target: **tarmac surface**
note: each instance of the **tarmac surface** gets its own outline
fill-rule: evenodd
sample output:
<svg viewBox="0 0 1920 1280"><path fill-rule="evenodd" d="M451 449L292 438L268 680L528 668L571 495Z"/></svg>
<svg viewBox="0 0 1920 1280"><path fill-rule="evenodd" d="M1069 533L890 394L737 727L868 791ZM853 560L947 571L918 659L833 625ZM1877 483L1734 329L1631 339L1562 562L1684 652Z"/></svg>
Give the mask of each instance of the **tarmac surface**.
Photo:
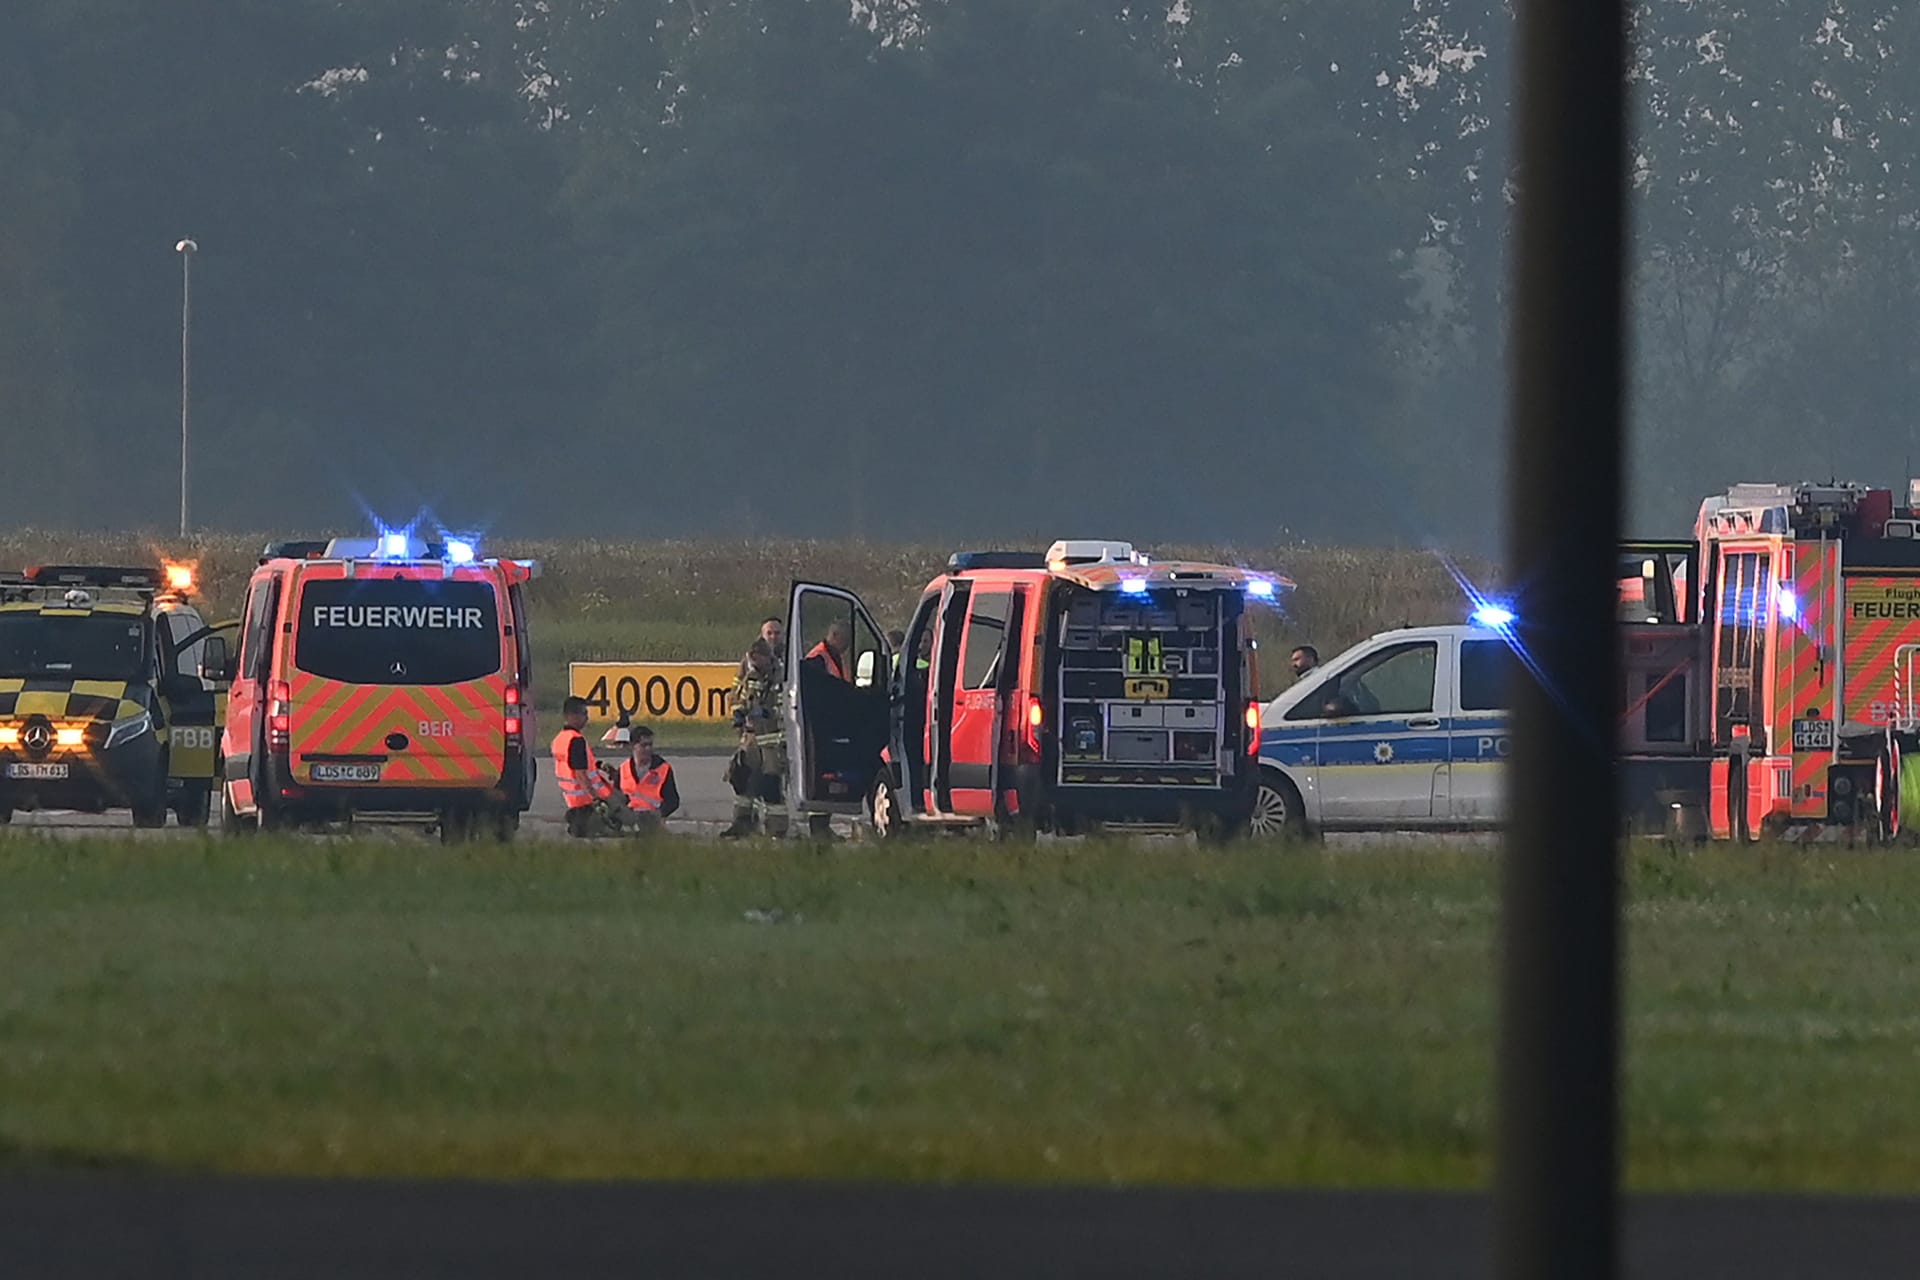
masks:
<svg viewBox="0 0 1920 1280"><path fill-rule="evenodd" d="M683 807L667 825L670 832L694 838L714 838L731 822L734 796L724 777L731 752L723 749L703 747L666 753L674 766ZM183 833L170 817L165 829L137 831L125 811L94 815L56 810L14 814L11 829L45 834L82 835L112 832L145 839L182 837ZM1418 842L1460 847L1497 846L1498 836L1487 833L1349 832L1330 833L1322 838L1329 847L1353 850ZM564 839L564 807L550 777L543 775L530 811L521 818L520 839ZM834 829L842 837L856 834L851 819L835 818ZM803 830L804 824L795 824L795 832Z"/></svg>
<svg viewBox="0 0 1920 1280"><path fill-rule="evenodd" d="M733 793L723 780L730 753L713 747L669 753L682 801L681 811L668 823L670 830L693 836L714 836L732 820ZM13 829L96 834L109 830L146 838L177 837L182 834L171 817L166 829L136 832L127 813L85 814L59 810L14 814ZM564 806L550 777L543 774L532 808L522 819L522 837L559 838L564 836Z"/></svg>
<svg viewBox="0 0 1920 1280"><path fill-rule="evenodd" d="M1483 1277L1491 1273L1491 1212L1486 1196L1442 1193L1033 1189L607 1184L479 1184L149 1179L121 1174L0 1178L0 1271L14 1279L153 1277L205 1280L329 1277L388 1280L662 1276L667 1277L1352 1277L1364 1280ZM1803 1277L1911 1277L1920 1258L1920 1201L1688 1195L1636 1198L1626 1210L1622 1273L1637 1280L1798 1280Z"/></svg>

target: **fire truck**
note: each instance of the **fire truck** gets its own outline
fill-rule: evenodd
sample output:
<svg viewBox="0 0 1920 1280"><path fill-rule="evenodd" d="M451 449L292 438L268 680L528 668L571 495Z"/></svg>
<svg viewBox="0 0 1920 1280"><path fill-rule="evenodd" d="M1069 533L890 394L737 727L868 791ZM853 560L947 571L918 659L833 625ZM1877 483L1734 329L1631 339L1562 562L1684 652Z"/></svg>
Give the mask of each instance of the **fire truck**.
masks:
<svg viewBox="0 0 1920 1280"><path fill-rule="evenodd" d="M1693 707L1704 720L1707 763L1706 820L1713 837L1743 842L1766 836L1892 840L1903 828L1900 798L1902 771L1920 764L1920 697L1915 696L1916 656L1920 654L1920 482L1910 486L1905 506L1896 506L1894 492L1850 483L1739 486L1704 501L1697 520L1699 631L1697 662L1680 662L1648 701L1665 696L1684 716ZM1666 694L1694 672L1697 694ZM1629 650L1629 672L1657 676L1651 666L1635 667Z"/></svg>

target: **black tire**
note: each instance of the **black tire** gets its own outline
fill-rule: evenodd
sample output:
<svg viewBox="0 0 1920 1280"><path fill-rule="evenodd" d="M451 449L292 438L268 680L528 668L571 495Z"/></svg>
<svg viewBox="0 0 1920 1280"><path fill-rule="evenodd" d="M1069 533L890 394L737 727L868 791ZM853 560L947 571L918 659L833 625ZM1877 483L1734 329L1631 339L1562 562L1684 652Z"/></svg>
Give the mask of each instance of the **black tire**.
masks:
<svg viewBox="0 0 1920 1280"><path fill-rule="evenodd" d="M220 787L220 831L224 836L237 837L253 834L259 829L254 822L239 814L233 805L229 788L223 783Z"/></svg>
<svg viewBox="0 0 1920 1280"><path fill-rule="evenodd" d="M1738 846L1753 843L1747 817L1747 809L1749 774L1743 757L1735 756L1730 761L1728 780L1728 808L1731 840Z"/></svg>
<svg viewBox="0 0 1920 1280"><path fill-rule="evenodd" d="M1900 806L1900 783L1901 761L1899 743L1890 736L1880 762L1882 782L1879 821L1881 842L1890 844L1899 841L1903 832L1903 824Z"/></svg>
<svg viewBox="0 0 1920 1280"><path fill-rule="evenodd" d="M212 790L210 785L189 785L172 809L181 828L206 828L210 823L212 803Z"/></svg>
<svg viewBox="0 0 1920 1280"><path fill-rule="evenodd" d="M1247 833L1252 839L1274 841L1297 841L1305 838L1308 832L1302 797L1292 781L1277 771L1263 768L1260 773L1253 807L1248 820Z"/></svg>
<svg viewBox="0 0 1920 1280"><path fill-rule="evenodd" d="M132 806L132 822L136 829L157 829L164 828L168 814L168 809L163 795L157 803L137 803Z"/></svg>
<svg viewBox="0 0 1920 1280"><path fill-rule="evenodd" d="M1017 816L1003 818L999 817L989 818L984 825L984 832L989 842L1010 845L1033 845L1037 839L1037 829L1034 823Z"/></svg>
<svg viewBox="0 0 1920 1280"><path fill-rule="evenodd" d="M1252 818L1251 813L1235 817L1214 813L1199 815L1193 823L1193 830L1197 840L1205 846L1226 847L1244 842L1251 837Z"/></svg>

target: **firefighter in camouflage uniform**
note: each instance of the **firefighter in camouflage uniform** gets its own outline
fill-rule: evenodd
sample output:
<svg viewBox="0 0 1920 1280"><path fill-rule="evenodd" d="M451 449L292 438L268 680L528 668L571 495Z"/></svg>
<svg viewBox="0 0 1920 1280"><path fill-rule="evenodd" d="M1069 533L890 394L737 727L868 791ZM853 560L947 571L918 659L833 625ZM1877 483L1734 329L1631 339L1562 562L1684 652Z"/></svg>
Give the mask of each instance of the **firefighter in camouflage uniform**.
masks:
<svg viewBox="0 0 1920 1280"><path fill-rule="evenodd" d="M763 825L766 835L779 839L787 835L788 815L783 788L786 760L778 700L781 690L778 667L771 647L764 638L756 638L744 659L731 698L732 723L740 735L739 746L729 766L728 780L735 794L733 822L722 835L732 839L752 834L757 825Z"/></svg>

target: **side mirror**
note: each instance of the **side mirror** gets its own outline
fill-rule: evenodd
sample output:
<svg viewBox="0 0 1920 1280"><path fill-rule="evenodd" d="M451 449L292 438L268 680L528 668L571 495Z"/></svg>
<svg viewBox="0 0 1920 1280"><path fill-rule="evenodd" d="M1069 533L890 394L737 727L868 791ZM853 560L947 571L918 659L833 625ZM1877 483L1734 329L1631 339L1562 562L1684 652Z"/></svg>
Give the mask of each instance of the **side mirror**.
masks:
<svg viewBox="0 0 1920 1280"><path fill-rule="evenodd" d="M228 650L226 638L219 635L211 635L204 640L199 663L199 674L202 679L218 683L231 681L233 677L232 658Z"/></svg>
<svg viewBox="0 0 1920 1280"><path fill-rule="evenodd" d="M856 664L855 687L860 688L871 688L875 682L875 671L877 660L877 651L869 650L860 654Z"/></svg>

